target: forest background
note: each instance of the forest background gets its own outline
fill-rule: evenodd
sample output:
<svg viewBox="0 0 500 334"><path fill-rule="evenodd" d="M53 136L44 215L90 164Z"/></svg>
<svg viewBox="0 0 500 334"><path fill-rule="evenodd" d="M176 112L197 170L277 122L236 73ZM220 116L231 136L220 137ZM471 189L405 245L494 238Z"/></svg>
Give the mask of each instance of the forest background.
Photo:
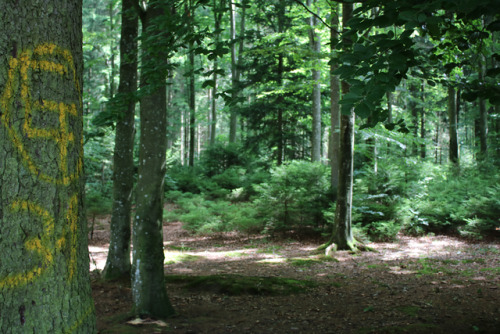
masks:
<svg viewBox="0 0 500 334"><path fill-rule="evenodd" d="M416 235L445 232L475 238L494 234L500 225L499 149L498 143L500 131L498 81L498 17L489 15L487 2L462 7L461 12L452 13L460 4L430 14L440 3L412 7L410 2L398 3L396 17L389 3L383 7L372 1L355 6L354 19L350 21L350 46L339 38L339 4L327 1L226 2L222 1L178 2L175 15L162 21L177 20L177 27L165 22L165 28L177 29L177 45L172 48L166 69L167 150L164 194L167 201L175 203L177 209L163 212L165 221L182 221L186 229L195 233L208 233L220 231L271 232L296 229L330 234L335 215L335 177L339 148L335 119L335 98L336 80L347 82L351 91L343 94L340 105L356 112L352 214L355 237L359 240L392 240L401 232ZM89 217L112 211L113 156L116 123L120 116L111 102L118 100L121 1L85 1L83 16L85 69L84 78L85 158L87 210ZM133 160L137 170L139 140L135 140ZM144 37L139 33L137 42L144 43ZM136 113L135 124L142 122Z"/></svg>

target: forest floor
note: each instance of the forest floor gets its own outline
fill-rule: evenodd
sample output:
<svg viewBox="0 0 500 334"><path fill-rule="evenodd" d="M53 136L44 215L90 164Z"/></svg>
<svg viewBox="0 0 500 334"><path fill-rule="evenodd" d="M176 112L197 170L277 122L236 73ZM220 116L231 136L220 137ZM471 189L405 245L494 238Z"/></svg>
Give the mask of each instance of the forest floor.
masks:
<svg viewBox="0 0 500 334"><path fill-rule="evenodd" d="M470 242L448 236L400 237L395 243L370 243L374 251L354 254L342 251L335 253L334 258L317 255L314 251L322 241L311 238L299 240L293 234L272 238L268 236L227 233L209 237L191 235L183 230L181 223L164 224L167 290L177 315L165 322L131 318L131 295L130 282L103 282L100 278L100 271L104 266L109 239L109 227L105 220L97 222L89 247L91 254L92 283L99 333L375 333L500 333L500 242L496 241Z"/></svg>

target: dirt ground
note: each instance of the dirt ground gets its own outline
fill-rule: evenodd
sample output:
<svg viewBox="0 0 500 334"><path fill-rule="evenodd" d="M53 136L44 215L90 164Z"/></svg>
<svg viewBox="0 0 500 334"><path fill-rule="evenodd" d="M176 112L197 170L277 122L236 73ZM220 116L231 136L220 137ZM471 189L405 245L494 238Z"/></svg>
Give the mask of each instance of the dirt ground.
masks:
<svg viewBox="0 0 500 334"><path fill-rule="evenodd" d="M472 242L447 236L429 236L416 238L401 236L396 243L371 243L375 251L356 254L337 252L332 259L313 253L322 240L299 240L292 235L271 238L261 235L248 236L235 233L222 234L212 237L193 236L184 231L180 223L164 224L166 275L180 275L199 276L225 274L267 278L277 277L316 282L306 292L277 295L255 294L229 294L213 288L186 289L183 282L167 283L167 290L177 315L166 322L156 322L151 319L140 320L131 316L131 297L130 282L105 283L99 277L105 262L109 235L108 225L105 220L97 223L89 246L91 253L92 284L98 322L99 333L356 333L500 333L500 245L498 241Z"/></svg>

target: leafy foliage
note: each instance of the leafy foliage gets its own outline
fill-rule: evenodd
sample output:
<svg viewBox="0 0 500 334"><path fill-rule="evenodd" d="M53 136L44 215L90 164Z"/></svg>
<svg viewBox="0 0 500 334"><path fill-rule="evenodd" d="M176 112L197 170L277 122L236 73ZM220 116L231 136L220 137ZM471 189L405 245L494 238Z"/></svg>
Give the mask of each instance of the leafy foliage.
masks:
<svg viewBox="0 0 500 334"><path fill-rule="evenodd" d="M309 226L318 227L324 225L323 211L328 205L328 195L329 186L327 169L324 165L303 161L293 161L289 163L275 168L271 170L271 177L269 181L255 187L259 194L256 204L262 214L267 220L267 227L271 229L289 229L300 226Z"/></svg>

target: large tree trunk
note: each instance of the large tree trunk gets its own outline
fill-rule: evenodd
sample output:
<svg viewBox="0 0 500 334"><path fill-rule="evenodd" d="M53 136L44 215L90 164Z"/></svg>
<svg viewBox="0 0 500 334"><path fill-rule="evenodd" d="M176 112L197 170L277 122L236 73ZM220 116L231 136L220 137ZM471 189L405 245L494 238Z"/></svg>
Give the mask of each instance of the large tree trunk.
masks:
<svg viewBox="0 0 500 334"><path fill-rule="evenodd" d="M144 38L142 45L141 89L140 112L141 124L138 177L136 197L136 210L133 228L132 294L135 314L141 316L149 316L157 318L166 318L174 313L166 292L164 276L164 261L162 228L163 202L166 149L166 91L165 87L166 71L162 69L162 62L165 62L168 56L159 45L163 42L156 39ZM161 32L156 27L159 18L168 19L163 17L164 11L154 2L141 16L143 33L154 36L161 36Z"/></svg>
<svg viewBox="0 0 500 334"><path fill-rule="evenodd" d="M137 47L138 19L137 15L130 15L135 0L122 0L122 20L120 50L120 80L115 104L119 109L118 119L116 123L115 143L113 171L113 205L110 229L111 233L109 250L103 277L108 280L129 276L131 267L130 259L131 215L132 194L134 179L133 148L134 144L135 124L134 118L135 114L135 93L137 89Z"/></svg>
<svg viewBox="0 0 500 334"><path fill-rule="evenodd" d="M448 102L449 134L449 157L450 161L454 164L458 164L459 162L458 138L457 129L456 101L456 93L454 87L448 86Z"/></svg>
<svg viewBox="0 0 500 334"><path fill-rule="evenodd" d="M332 241L336 245L338 250L351 250L355 249L355 241L353 237L351 221L353 180L353 166L354 144L354 129L355 115L353 109L349 107L349 110L343 110L341 115L340 154L339 179L334 227ZM352 18L353 5L344 3L343 5L343 25L345 30L346 23ZM350 86L346 81L342 81L342 94L348 94ZM350 41L345 39L344 43L348 45ZM342 108L348 108L345 104Z"/></svg>
<svg viewBox="0 0 500 334"><path fill-rule="evenodd" d="M312 97L312 145L311 160L318 163L321 159L321 148L322 144L321 137L321 100L320 77L321 74L320 69L321 64L320 60L321 44L320 36L315 31L317 20L315 16L311 16L310 21L310 29L309 33L310 45L314 60L313 62L312 77L313 88ZM308 0L307 5L309 8L314 3L315 5L316 1Z"/></svg>
<svg viewBox="0 0 500 334"><path fill-rule="evenodd" d="M339 179L338 172L339 174L339 163L340 147L339 143L340 139L340 82L338 76L332 74L334 70L339 66L336 63L332 61L330 67L330 77L331 89L330 93L331 99L331 133L329 145L329 152L331 168L331 181L332 193L336 195ZM338 10L339 10L338 4L332 2L331 15L330 49L332 56L335 49L335 44L338 38L339 18Z"/></svg>
<svg viewBox="0 0 500 334"><path fill-rule="evenodd" d="M82 78L83 65L82 52L82 2L78 0L57 1L51 0L34 0L24 2L0 1L0 31L5 38L0 39L0 247L2 254L0 261L0 333L96 333L94 309L89 282L89 264L86 221L83 205L84 184L83 163Z"/></svg>

